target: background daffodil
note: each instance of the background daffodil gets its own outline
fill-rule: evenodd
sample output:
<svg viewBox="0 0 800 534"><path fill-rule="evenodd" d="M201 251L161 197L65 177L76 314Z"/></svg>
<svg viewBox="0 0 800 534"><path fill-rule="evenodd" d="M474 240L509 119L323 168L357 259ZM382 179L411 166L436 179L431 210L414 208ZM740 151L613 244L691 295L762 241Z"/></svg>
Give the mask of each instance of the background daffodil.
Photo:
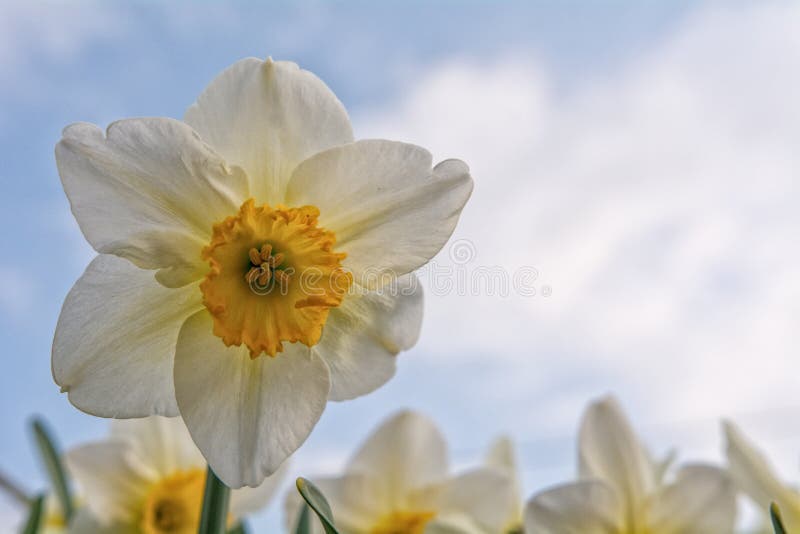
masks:
<svg viewBox="0 0 800 534"><path fill-rule="evenodd" d="M443 436L429 419L416 412L404 411L389 418L374 431L350 460L341 476L313 480L331 504L337 527L343 534L420 534L424 533L501 534L514 503L513 481L503 470L485 467L477 468L455 476L449 473L448 449ZM290 492L286 502L286 522L290 532L298 516L300 501L296 492Z"/></svg>
<svg viewBox="0 0 800 534"><path fill-rule="evenodd" d="M579 438L579 480L544 491L534 496L527 504L525 518L525 531L540 534L723 534L732 532L737 518L734 485L723 470L707 465L690 465L682 467L671 480L664 480L664 465L655 462L636 436L614 398L605 398L589 406L582 421Z"/></svg>
<svg viewBox="0 0 800 534"><path fill-rule="evenodd" d="M45 500L45 509L43 519L43 524L40 531L43 534L64 534L68 532L67 526L67 522L62 509L57 499L52 494L48 494Z"/></svg>
<svg viewBox="0 0 800 534"><path fill-rule="evenodd" d="M512 493L512 505L509 509L503 532L510 533L518 533L523 531L523 512L522 491L517 454L511 438L503 436L494 440L487 451L484 462L487 467L498 470L507 476L511 485Z"/></svg>
<svg viewBox="0 0 800 534"><path fill-rule="evenodd" d="M770 504L774 502L778 504L786 528L791 532L800 531L800 492L779 478L768 460L732 421L724 421L723 426L726 443L726 451L729 472L737 487L755 503L762 514L763 523L760 532L774 533L769 517Z"/></svg>
<svg viewBox="0 0 800 534"><path fill-rule="evenodd" d="M53 377L77 408L101 417L181 416L214 472L230 487L257 486L306 440L328 401L349 399L371 392L394 375L396 354L417 342L422 314L422 295L412 272L432 258L447 241L471 192L473 183L466 164L450 159L433 167L431 154L419 146L383 140L354 141L345 108L321 80L291 63L245 59L223 71L188 110L183 122L165 118L128 119L114 123L104 132L92 124L67 126L55 150L58 169L74 215L86 239L99 253L67 296L56 328L52 359Z"/></svg>
<svg viewBox="0 0 800 534"><path fill-rule="evenodd" d="M192 441L181 418L153 417L113 422L110 436L106 440L82 445L67 452L67 462L86 502L68 529L71 534L123 533L136 534L194 534L198 530L206 473L206 462ZM283 469L256 488L245 488L232 491L229 522L233 526L246 515L265 507L280 482Z"/></svg>

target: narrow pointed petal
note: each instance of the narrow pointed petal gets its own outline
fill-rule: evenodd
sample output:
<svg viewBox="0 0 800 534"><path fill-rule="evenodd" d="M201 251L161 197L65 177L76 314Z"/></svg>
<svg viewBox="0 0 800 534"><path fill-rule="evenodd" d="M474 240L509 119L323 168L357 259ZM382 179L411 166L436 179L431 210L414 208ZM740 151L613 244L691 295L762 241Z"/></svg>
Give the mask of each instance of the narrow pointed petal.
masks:
<svg viewBox="0 0 800 534"><path fill-rule="evenodd" d="M608 397L590 405L583 418L579 436L579 470L582 478L595 478L605 481L617 490L633 527L641 528L645 520L641 515L644 502L655 486L655 474L652 461L631 427L620 406L614 398Z"/></svg>
<svg viewBox="0 0 800 534"><path fill-rule="evenodd" d="M800 494L779 479L767 459L741 431L733 422L724 422L723 427L726 440L726 451L728 462L728 469L733 480L740 490L751 498L766 517L771 502L777 502L780 508L787 527L792 531L800 528Z"/></svg>
<svg viewBox="0 0 800 534"><path fill-rule="evenodd" d="M491 445L487 453L484 463L489 467L498 470L509 478L514 496L512 506L508 514L506 528L510 530L521 525L523 516L522 503L522 494L519 468L516 453L513 442L509 437L504 436L495 440Z"/></svg>

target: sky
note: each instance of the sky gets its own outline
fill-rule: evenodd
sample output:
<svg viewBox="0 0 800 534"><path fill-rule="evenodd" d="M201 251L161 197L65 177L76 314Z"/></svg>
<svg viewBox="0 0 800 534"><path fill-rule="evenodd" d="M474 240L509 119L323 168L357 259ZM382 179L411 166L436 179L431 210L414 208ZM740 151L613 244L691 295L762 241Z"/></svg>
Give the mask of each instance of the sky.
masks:
<svg viewBox="0 0 800 534"><path fill-rule="evenodd" d="M65 447L104 436L108 422L77 412L52 382L49 360L52 337L62 299L94 254L73 220L55 168L53 150L63 126L79 120L101 124L136 115L179 117L216 73L243 56L292 60L323 78L349 109L357 138L378 137L412 142L429 148L437 161L455 156L470 164L476 188L450 243L420 275L426 287L426 317L419 345L400 356L397 376L380 391L354 401L330 405L310 439L292 460L292 476L333 473L378 422L397 409L411 407L432 416L448 438L456 467L478 462L491 438L507 433L517 440L527 494L574 475L574 436L585 403L610 391L619 398L650 447L659 454L675 448L681 460L721 460L720 417L732 418L767 451L786 479L799 480L800 431L793 425L800 407L797 348L800 335L800 255L797 250L800 191L800 98L800 6L786 2L607 2L487 2L168 3L151 2L79 3L5 2L0 5L0 270L0 335L4 371L0 377L0 469L32 491L44 485L26 425L34 413L47 419ZM251 522L260 532L276 528L281 520L278 502ZM0 532L15 516L13 505L0 502Z"/></svg>

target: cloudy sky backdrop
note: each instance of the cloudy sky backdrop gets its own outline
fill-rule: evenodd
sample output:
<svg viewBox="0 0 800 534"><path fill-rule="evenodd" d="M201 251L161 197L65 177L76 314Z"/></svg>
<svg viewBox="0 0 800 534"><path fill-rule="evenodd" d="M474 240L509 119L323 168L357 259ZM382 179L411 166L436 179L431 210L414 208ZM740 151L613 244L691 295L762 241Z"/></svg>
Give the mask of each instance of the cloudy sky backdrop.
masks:
<svg viewBox="0 0 800 534"><path fill-rule="evenodd" d="M426 319L419 346L400 357L398 376L377 393L350 403L330 405L311 438L293 460L295 474L333 473L363 437L387 414L404 406L420 409L438 421L451 443L457 466L475 462L492 436L506 432L518 440L527 494L573 475L573 439L580 414L588 399L615 392L656 453L676 447L682 459L720 459L719 416L734 418L768 452L787 478L798 480L800 392L800 256L798 252L800 184L800 7L797 3L583 2L438 2L431 6L413 2L255 3L54 3L11 1L0 4L0 334L2 344L0 468L32 490L44 485L25 426L34 412L48 418L65 446L105 435L107 423L74 410L50 379L50 344L61 301L93 255L80 234L58 180L52 152L64 125L78 120L102 124L133 115L178 117L216 73L240 57L268 55L297 62L322 77L349 108L357 136L407 140L430 148L437 160L455 156L469 162L477 185L452 242L422 275L427 286ZM265 532L279 524L281 507L274 505L252 523ZM0 533L15 516L14 507L0 499ZM501 272L509 277L509 291L485 282Z"/></svg>

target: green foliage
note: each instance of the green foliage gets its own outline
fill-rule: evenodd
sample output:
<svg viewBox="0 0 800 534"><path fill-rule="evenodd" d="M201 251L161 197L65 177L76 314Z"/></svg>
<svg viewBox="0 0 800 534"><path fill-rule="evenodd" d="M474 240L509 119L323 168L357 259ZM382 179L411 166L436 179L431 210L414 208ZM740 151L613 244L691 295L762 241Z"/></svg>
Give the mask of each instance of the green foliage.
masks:
<svg viewBox="0 0 800 534"><path fill-rule="evenodd" d="M27 520L22 530L22 534L38 534L44 523L45 507L45 495L43 494L36 497L31 503Z"/></svg>
<svg viewBox="0 0 800 534"><path fill-rule="evenodd" d="M61 459L61 455L45 423L41 419L35 418L32 423L33 433L38 450L53 490L60 504L65 521L69 522L73 516L74 506L69 485Z"/></svg>
<svg viewBox="0 0 800 534"><path fill-rule="evenodd" d="M326 534L339 534L334 524L333 515L329 503L320 490L311 482L303 478L298 478L296 484L298 491L308 505L316 514L324 528Z"/></svg>
<svg viewBox="0 0 800 534"><path fill-rule="evenodd" d="M303 505L298 515L296 523L295 534L311 534L311 522L310 509L307 504L303 504Z"/></svg>
<svg viewBox="0 0 800 534"><path fill-rule="evenodd" d="M230 498L230 490L215 474L209 466L207 471L207 475L202 508L200 526L197 534L226 534L227 528L228 511Z"/></svg>
<svg viewBox="0 0 800 534"><path fill-rule="evenodd" d="M770 506L770 514L773 526L776 534L786 534L787 530L783 524L783 522L779 508L776 503L772 502Z"/></svg>

